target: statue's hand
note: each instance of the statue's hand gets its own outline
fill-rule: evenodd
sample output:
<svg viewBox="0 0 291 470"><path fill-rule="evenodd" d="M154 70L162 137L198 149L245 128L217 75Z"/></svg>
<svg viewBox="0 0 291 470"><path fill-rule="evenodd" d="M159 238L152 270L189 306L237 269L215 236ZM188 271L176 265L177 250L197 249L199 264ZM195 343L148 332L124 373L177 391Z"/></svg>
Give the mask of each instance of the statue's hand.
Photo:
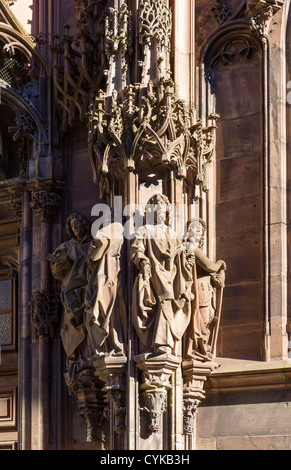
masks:
<svg viewBox="0 0 291 470"><path fill-rule="evenodd" d="M149 280L152 276L151 270L151 266L149 264L145 264L142 271L144 280Z"/></svg>
<svg viewBox="0 0 291 470"><path fill-rule="evenodd" d="M226 270L226 264L223 260L219 260L218 262L220 265L220 266L219 270L222 271L222 270Z"/></svg>
<svg viewBox="0 0 291 470"><path fill-rule="evenodd" d="M191 253L187 254L187 262L190 267L193 267L195 263L195 255L194 257L193 253L189 252Z"/></svg>

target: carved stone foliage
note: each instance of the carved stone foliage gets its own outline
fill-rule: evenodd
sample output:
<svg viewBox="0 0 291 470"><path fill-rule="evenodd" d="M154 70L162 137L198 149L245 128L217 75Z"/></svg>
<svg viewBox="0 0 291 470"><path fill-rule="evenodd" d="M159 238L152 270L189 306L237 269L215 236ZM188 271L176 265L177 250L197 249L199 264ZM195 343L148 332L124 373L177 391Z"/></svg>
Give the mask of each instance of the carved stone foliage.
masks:
<svg viewBox="0 0 291 470"><path fill-rule="evenodd" d="M41 222L52 223L60 207L61 203L61 199L59 195L55 193L45 190L42 191L37 191L32 193L31 207L36 214L40 217Z"/></svg>
<svg viewBox="0 0 291 470"><path fill-rule="evenodd" d="M148 413L150 420L149 428L151 432L156 433L161 432L163 427L163 417L168 408L168 393L172 388L171 379L174 373L180 365L180 359L170 354L153 355L151 354L143 354L135 357L136 364L142 375L140 389L142 397L141 402L141 411Z"/></svg>
<svg viewBox="0 0 291 470"><path fill-rule="evenodd" d="M49 336L53 338L55 334L55 329L58 324L59 313L60 305L59 296L54 294L49 295L39 291L36 291L32 297L30 303L31 319L34 330L35 337L38 338L42 336Z"/></svg>
<svg viewBox="0 0 291 470"><path fill-rule="evenodd" d="M141 0L138 12L138 34L141 50L138 62L141 71L139 81L133 85L130 84L129 64L132 53L132 29L131 14L126 3L119 8L104 8L104 24L99 20L97 30L98 39L94 42L91 36L89 24L92 19L93 3L77 1L79 34L77 40L67 34L58 39L53 49L56 60L55 65L55 85L56 99L62 112L64 126L73 122L77 108L82 119L88 124L90 153L94 181L104 188L108 173L113 174L127 169L134 170L137 160L146 156L175 171L178 178L185 178L188 171L197 172L197 183L207 190L207 166L212 158L215 145L215 131L217 115L213 114L209 117L207 126L202 126L201 122L189 114L185 103L176 97L174 84L171 79L170 64L170 43L172 27L172 14L166 3L155 0ZM108 192L101 191L101 195L105 201Z"/></svg>
<svg viewBox="0 0 291 470"><path fill-rule="evenodd" d="M226 6L224 0L217 0L211 10L217 22L221 25L225 23L232 15L232 13L230 9Z"/></svg>
<svg viewBox="0 0 291 470"><path fill-rule="evenodd" d="M195 398L189 397L183 399L183 411L184 429L184 433L187 435L191 435L194 433L195 429L195 416L197 412L197 409L201 401Z"/></svg>
<svg viewBox="0 0 291 470"><path fill-rule="evenodd" d="M88 19L89 18L97 19L100 15L104 10L108 3L108 0L75 0L75 3L77 15L77 22L80 23Z"/></svg>
<svg viewBox="0 0 291 470"><path fill-rule="evenodd" d="M10 201L10 205L11 203L13 213L16 219L20 221L21 219L22 221L23 206L22 202L18 201Z"/></svg>
<svg viewBox="0 0 291 470"><path fill-rule="evenodd" d="M266 40L269 32L270 21L275 13L282 8L284 4L284 0L269 0L265 1L259 0L247 0L246 5L246 14L250 19L250 24L251 30L257 34L261 39Z"/></svg>
<svg viewBox="0 0 291 470"><path fill-rule="evenodd" d="M134 86L131 85L124 90L124 101L114 101L108 112L106 111L107 101L104 94L100 93L90 110L89 123L89 141L91 149L91 162L93 169L95 182L100 180L100 173L106 175L111 167L118 166L122 169L134 170L138 160L146 155L156 160L174 171L178 178L185 178L188 170L196 172L200 181L205 181L204 165L211 161L214 150L215 138L215 123L218 116L214 115L210 116L209 126L205 127L198 121L193 121L187 110L184 102L175 97L173 80L161 80L157 91L150 82L146 91L138 85Z"/></svg>

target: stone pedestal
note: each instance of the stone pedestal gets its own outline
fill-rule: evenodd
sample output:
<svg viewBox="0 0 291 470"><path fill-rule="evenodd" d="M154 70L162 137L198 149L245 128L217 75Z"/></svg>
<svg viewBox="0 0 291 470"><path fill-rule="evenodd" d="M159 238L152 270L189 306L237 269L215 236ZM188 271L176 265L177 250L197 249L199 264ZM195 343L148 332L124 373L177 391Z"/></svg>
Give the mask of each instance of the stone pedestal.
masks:
<svg viewBox="0 0 291 470"><path fill-rule="evenodd" d="M103 390L105 397L105 406L104 413L110 422L110 448L113 450L120 450L124 449L125 442L126 418L126 370L127 358L124 356L109 356L97 357L93 362L96 376L105 383Z"/></svg>

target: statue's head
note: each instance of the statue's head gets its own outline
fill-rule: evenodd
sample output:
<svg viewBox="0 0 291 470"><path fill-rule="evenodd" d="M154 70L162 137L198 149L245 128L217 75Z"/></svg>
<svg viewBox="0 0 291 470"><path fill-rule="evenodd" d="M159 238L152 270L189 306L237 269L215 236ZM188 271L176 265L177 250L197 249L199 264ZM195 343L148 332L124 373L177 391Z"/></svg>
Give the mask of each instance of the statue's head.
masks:
<svg viewBox="0 0 291 470"><path fill-rule="evenodd" d="M193 238L200 248L203 247L205 239L206 229L206 224L204 220L200 218L193 218L187 222L187 227L186 234L185 238Z"/></svg>
<svg viewBox="0 0 291 470"><path fill-rule="evenodd" d="M70 238L76 239L79 242L83 240L86 235L90 235L91 231L91 225L89 221L86 216L82 214L74 213L67 218L66 223L66 230Z"/></svg>
<svg viewBox="0 0 291 470"><path fill-rule="evenodd" d="M149 224L155 225L159 224L164 225L171 225L171 215L172 211L171 206L169 199L165 195L161 194L157 194L152 196L147 203L146 208L146 223Z"/></svg>

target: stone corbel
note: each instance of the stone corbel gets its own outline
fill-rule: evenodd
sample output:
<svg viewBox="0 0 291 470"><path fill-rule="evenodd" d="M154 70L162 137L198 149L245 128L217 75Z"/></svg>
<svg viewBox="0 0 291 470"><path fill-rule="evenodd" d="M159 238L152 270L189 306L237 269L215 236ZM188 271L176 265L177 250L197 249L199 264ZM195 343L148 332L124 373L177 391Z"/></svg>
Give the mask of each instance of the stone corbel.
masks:
<svg viewBox="0 0 291 470"><path fill-rule="evenodd" d="M107 405L104 412L110 422L110 428L112 433L111 437L111 441L114 441L114 435L122 436L126 428L126 370L127 358L124 356L105 356L99 357L97 356L93 363L95 370L95 374L104 384L103 391L105 395L105 401Z"/></svg>
<svg viewBox="0 0 291 470"><path fill-rule="evenodd" d="M75 377L73 381L67 374L67 384L70 394L76 397L78 405L79 415L85 422L87 427L87 442L93 442L100 441L100 426L106 417L104 411L104 396L102 390L104 383L95 378L93 368L91 373L87 370L84 374L80 374L80 377Z"/></svg>
<svg viewBox="0 0 291 470"><path fill-rule="evenodd" d="M205 397L204 385L211 373L217 366L215 363L210 361L206 362L202 362L194 360L186 360L182 362L183 378L184 382L183 395L184 423L184 434L189 435L193 434L195 427L195 415L196 415L198 406Z"/></svg>
<svg viewBox="0 0 291 470"><path fill-rule="evenodd" d="M167 409L167 402L168 392L172 389L171 378L174 373L178 368L181 362L179 358L170 354L154 355L152 353L148 353L135 357L135 361L142 374L142 383L140 387L145 405L140 409L148 412L150 417L150 430L153 432L158 432L162 430L163 416Z"/></svg>
<svg viewBox="0 0 291 470"><path fill-rule="evenodd" d="M266 40L268 36L269 32L270 23L272 18L276 12L282 8L284 1L282 0L247 0L246 7L246 14L250 19L250 26L251 30L257 34L262 40Z"/></svg>

